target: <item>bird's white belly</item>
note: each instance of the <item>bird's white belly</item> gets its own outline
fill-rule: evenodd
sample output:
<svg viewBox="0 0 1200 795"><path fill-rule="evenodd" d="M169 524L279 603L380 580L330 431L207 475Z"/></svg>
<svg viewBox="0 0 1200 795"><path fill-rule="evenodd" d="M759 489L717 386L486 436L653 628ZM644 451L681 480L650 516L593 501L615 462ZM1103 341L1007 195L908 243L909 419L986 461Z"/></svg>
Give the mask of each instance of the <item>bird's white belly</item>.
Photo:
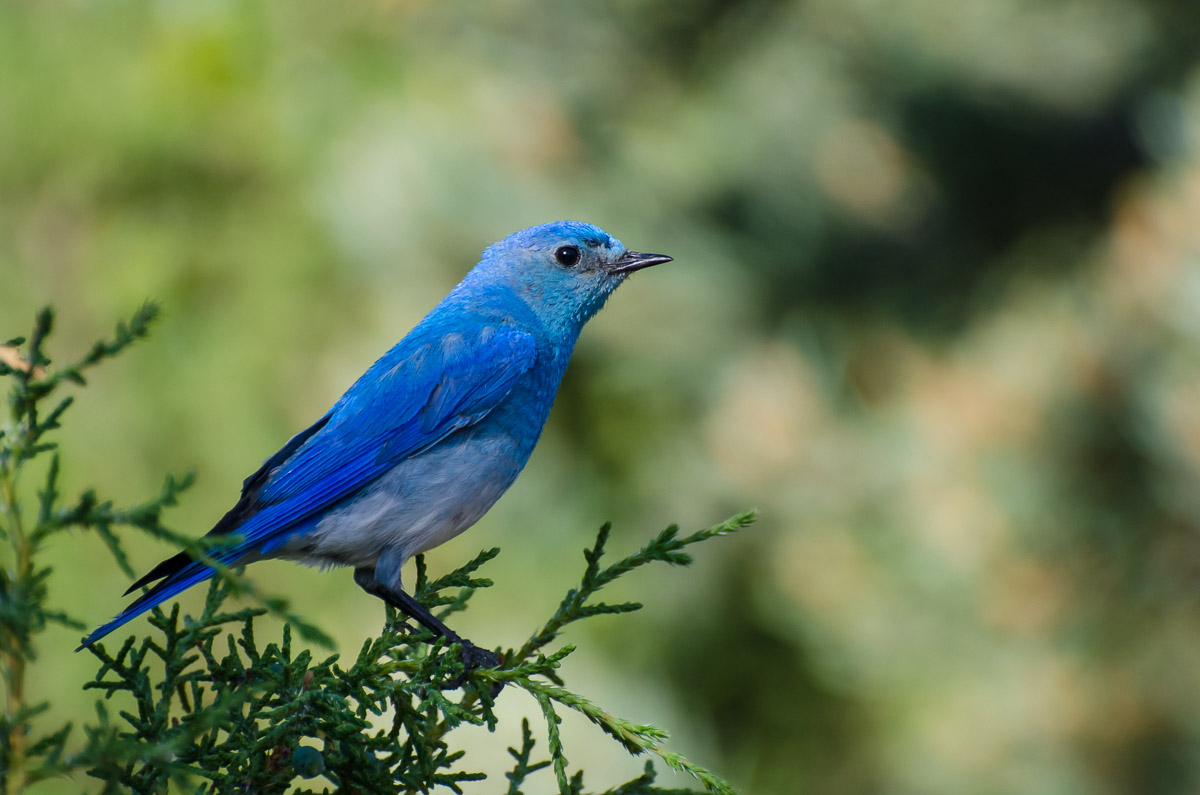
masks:
<svg viewBox="0 0 1200 795"><path fill-rule="evenodd" d="M449 540L477 522L513 482L528 455L506 436L483 438L469 433L453 443L444 442L430 450L406 460L359 493L355 498L325 515L312 529L298 534L282 546L276 555L319 565L373 566L384 549L399 549L405 559Z"/></svg>

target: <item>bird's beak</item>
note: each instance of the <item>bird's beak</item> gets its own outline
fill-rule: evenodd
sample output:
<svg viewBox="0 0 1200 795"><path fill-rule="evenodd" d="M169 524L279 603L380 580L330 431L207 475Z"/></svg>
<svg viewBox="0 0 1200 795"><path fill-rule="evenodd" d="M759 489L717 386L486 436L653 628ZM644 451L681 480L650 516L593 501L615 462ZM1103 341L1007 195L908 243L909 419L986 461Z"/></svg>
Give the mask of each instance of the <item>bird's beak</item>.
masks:
<svg viewBox="0 0 1200 795"><path fill-rule="evenodd" d="M664 255L645 253L633 251L625 251L608 269L608 273L613 275L628 273L648 267L672 261L672 257Z"/></svg>

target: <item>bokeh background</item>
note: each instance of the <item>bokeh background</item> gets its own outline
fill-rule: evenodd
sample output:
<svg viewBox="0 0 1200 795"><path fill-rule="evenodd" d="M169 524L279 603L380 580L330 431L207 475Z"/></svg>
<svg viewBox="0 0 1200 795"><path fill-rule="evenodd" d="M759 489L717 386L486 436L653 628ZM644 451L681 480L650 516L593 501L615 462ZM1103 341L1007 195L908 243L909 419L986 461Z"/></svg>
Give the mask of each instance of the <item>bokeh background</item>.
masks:
<svg viewBox="0 0 1200 795"><path fill-rule="evenodd" d="M755 505L763 514L754 530L700 547L695 567L632 576L617 595L648 602L646 611L574 632L568 682L617 713L672 729L674 746L753 793L1180 793L1200 791L1200 4L1153 0L746 0L452 3L404 2L117 2L0 3L0 337L22 333L41 304L59 309L58 352L75 354L149 297L166 310L150 340L96 373L65 426L66 483L133 503L155 491L165 472L196 471L199 479L169 523L198 535L234 501L242 477L329 404L459 279L488 243L529 224L572 217L597 222L633 248L673 254L677 262L635 276L585 332L540 446L519 483L476 528L430 556L437 572L497 544L496 584L457 625L481 645L515 645L550 613L583 566L579 552L605 518L615 520L613 551L626 552L671 521L693 530ZM251 572L332 633L348 654L380 626L381 608L340 573L269 562ZM54 601L94 624L118 611L126 582L94 537L59 541ZM29 687L55 697L55 716L86 719L94 696L77 692L95 668L65 631L46 635ZM601 790L640 768L590 726L568 724L567 754ZM467 735L467 764L500 771L517 724ZM147 567L169 550L133 538L135 562ZM505 715L534 712L518 693L504 694Z"/></svg>

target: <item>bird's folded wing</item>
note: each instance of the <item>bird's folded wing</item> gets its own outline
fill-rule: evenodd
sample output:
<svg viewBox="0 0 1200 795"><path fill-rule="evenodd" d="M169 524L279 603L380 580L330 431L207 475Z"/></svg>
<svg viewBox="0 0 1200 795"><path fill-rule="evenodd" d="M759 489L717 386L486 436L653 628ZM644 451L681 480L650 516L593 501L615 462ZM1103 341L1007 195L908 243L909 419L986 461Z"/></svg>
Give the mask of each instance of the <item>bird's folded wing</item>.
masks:
<svg viewBox="0 0 1200 795"><path fill-rule="evenodd" d="M489 326L462 333L449 333L421 346L402 343L373 365L332 409L325 424L261 481L245 520L231 530L244 538L239 551L247 552L289 533L297 524L350 495L408 457L420 453L457 430L476 423L496 407L537 360L536 342L529 333L507 326Z"/></svg>

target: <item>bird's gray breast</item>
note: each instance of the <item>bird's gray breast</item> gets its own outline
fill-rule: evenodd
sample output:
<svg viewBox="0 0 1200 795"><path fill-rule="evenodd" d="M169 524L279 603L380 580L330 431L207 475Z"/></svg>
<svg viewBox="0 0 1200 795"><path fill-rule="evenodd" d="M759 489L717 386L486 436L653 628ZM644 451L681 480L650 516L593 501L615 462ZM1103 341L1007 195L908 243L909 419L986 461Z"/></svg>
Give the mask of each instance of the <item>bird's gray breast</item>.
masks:
<svg viewBox="0 0 1200 795"><path fill-rule="evenodd" d="M511 485L527 461L540 431L540 423L532 430L527 422L515 422L501 409L474 426L460 430L420 454L407 458L320 519L313 528L298 534L282 546L277 555L320 565L373 566L383 550L396 549L404 559L443 543L473 525Z"/></svg>

